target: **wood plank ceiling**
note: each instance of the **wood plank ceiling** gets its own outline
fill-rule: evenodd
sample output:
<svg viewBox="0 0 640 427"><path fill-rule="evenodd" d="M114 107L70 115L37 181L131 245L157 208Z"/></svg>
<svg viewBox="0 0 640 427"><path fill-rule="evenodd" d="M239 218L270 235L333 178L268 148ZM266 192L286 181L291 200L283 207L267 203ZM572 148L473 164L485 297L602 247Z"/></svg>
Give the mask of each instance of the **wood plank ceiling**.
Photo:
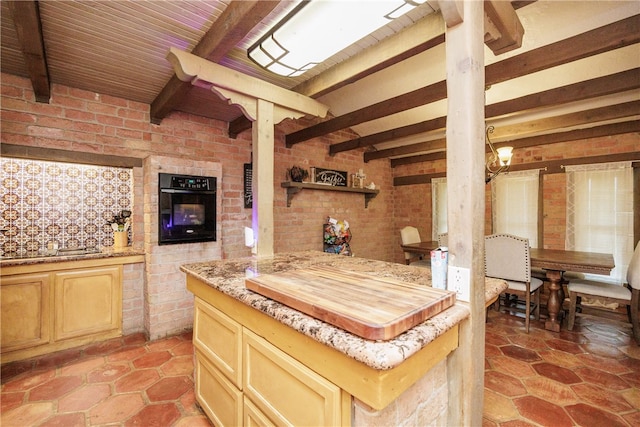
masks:
<svg viewBox="0 0 640 427"><path fill-rule="evenodd" d="M294 6L295 1L86 1L43 2L31 1L3 1L1 5L1 72L31 78L38 102L49 102L51 84L59 84L149 104L152 123L159 124L172 111L182 111L228 122L230 137L247 130L251 126L236 106L228 105L211 92L178 81L165 57L171 45L225 66L320 100L330 106L330 118L285 136L288 147L350 127L360 137L327 146L331 155L365 147L364 160L391 159L391 166L442 159L445 155L446 89L444 70L444 23L436 2L423 4L403 18L369 36L298 78L284 78L261 70L246 58L247 47ZM639 132L640 100L640 3L636 1L596 2L539 0L511 2L524 29L522 47L497 55L486 47L486 123L495 125L494 142L508 142L516 148L623 133Z"/></svg>

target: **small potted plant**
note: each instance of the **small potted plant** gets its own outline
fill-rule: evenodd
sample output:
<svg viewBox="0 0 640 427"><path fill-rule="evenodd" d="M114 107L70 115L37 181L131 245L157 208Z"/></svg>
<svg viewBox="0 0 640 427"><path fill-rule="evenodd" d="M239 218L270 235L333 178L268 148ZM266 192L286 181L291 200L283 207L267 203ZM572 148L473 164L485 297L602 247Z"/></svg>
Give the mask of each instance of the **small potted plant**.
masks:
<svg viewBox="0 0 640 427"><path fill-rule="evenodd" d="M303 182L309 175L308 171L298 166L294 166L288 169L287 170L288 174L291 180L295 182Z"/></svg>
<svg viewBox="0 0 640 427"><path fill-rule="evenodd" d="M117 215L115 215L109 220L106 222L110 225L114 232L114 248L120 248L128 246L128 230L130 226L131 216L131 211L127 210L123 210Z"/></svg>

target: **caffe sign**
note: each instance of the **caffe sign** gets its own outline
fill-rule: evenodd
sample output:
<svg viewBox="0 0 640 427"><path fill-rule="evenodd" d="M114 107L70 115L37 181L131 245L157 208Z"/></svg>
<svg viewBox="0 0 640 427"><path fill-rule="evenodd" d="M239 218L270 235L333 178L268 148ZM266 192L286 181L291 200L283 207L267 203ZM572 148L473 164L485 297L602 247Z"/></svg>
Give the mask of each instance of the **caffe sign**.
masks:
<svg viewBox="0 0 640 427"><path fill-rule="evenodd" d="M315 168L315 182L317 183L328 184L334 186L347 186L347 179L348 175L346 171L341 171L326 169L319 168Z"/></svg>

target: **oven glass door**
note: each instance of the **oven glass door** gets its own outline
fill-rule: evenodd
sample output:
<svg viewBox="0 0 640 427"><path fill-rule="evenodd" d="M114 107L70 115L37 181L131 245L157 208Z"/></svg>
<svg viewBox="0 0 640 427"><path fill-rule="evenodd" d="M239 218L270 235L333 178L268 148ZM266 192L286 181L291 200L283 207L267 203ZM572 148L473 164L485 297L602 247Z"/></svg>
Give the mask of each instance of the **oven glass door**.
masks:
<svg viewBox="0 0 640 427"><path fill-rule="evenodd" d="M165 244L210 241L216 241L216 196L215 191L199 191L168 189L161 189L159 204L160 215L159 226L159 244Z"/></svg>

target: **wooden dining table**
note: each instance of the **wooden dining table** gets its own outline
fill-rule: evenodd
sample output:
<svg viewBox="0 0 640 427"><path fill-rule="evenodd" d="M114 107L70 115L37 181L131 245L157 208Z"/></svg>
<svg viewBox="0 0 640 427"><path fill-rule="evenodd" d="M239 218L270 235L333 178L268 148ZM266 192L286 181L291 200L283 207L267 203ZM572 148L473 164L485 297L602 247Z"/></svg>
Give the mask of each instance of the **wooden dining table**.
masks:
<svg viewBox="0 0 640 427"><path fill-rule="evenodd" d="M560 314L565 296L561 281L563 273L567 271L606 275L610 275L611 271L616 265L612 254L538 248L530 248L530 255L531 266L544 269L547 278L550 283L549 288L550 293L547 305L549 316L545 323L545 329L560 332L562 318ZM403 251L429 256L431 250L438 248L438 241L423 241L418 243L400 245Z"/></svg>
<svg viewBox="0 0 640 427"><path fill-rule="evenodd" d="M439 247L438 241L421 241L421 242L409 244L401 244L401 247L404 252L408 252L413 253L417 255L423 255L426 259L430 259L430 252L435 249ZM407 265L409 262L407 259Z"/></svg>
<svg viewBox="0 0 640 427"><path fill-rule="evenodd" d="M610 275L611 271L615 266L614 258L612 254L586 252L537 248L530 248L530 254L531 266L541 268L545 270L546 276L550 283L549 287L550 293L547 305L549 316L545 323L545 329L557 332L560 331L561 323L562 319L560 314L565 296L561 281L563 272L568 271L606 275Z"/></svg>

